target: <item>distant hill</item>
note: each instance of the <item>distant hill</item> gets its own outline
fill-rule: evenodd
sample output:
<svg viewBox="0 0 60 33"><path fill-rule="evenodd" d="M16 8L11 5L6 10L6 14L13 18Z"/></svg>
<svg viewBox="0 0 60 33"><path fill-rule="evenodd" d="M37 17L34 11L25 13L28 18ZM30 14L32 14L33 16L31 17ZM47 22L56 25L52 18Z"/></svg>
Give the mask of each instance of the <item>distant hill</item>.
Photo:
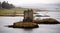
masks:
<svg viewBox="0 0 60 33"><path fill-rule="evenodd" d="M40 8L38 9L44 8L42 9L51 8L60 8L60 3L55 3L57 4L29 4L25 6L22 7L29 8Z"/></svg>
<svg viewBox="0 0 60 33"><path fill-rule="evenodd" d="M60 13L60 3L56 3L52 4L30 4L23 7L30 8L35 8L44 10L55 11L59 11Z"/></svg>

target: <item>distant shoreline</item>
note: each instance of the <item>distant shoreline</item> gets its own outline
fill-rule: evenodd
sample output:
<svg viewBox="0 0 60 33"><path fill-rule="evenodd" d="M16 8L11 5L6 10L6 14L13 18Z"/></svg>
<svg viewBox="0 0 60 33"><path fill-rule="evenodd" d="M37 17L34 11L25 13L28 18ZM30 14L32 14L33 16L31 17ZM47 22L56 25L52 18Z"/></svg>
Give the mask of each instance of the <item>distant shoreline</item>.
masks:
<svg viewBox="0 0 60 33"><path fill-rule="evenodd" d="M24 14L0 14L0 16L24 16Z"/></svg>

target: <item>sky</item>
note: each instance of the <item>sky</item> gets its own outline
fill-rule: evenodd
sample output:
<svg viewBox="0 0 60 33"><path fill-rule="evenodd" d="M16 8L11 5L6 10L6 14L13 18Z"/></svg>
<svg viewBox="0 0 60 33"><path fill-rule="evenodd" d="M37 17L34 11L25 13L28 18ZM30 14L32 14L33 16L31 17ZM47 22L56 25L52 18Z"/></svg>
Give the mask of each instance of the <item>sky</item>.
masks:
<svg viewBox="0 0 60 33"><path fill-rule="evenodd" d="M14 4L16 6L25 6L23 5L27 6L25 5L37 4L49 4L56 3L60 3L60 0L0 0L0 2L7 1L9 2L7 3Z"/></svg>

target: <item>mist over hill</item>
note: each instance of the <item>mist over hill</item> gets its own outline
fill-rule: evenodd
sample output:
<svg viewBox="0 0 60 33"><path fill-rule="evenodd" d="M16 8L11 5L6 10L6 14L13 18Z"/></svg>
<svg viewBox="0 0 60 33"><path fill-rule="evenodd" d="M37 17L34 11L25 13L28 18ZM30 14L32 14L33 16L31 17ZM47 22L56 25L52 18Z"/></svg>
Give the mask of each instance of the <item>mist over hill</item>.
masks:
<svg viewBox="0 0 60 33"><path fill-rule="evenodd" d="M56 3L52 4L30 4L22 6L22 7L27 8L34 8L43 9L55 11L60 11L60 3Z"/></svg>
<svg viewBox="0 0 60 33"><path fill-rule="evenodd" d="M47 7L52 8L60 8L60 4L28 4L21 7L32 8L49 8Z"/></svg>

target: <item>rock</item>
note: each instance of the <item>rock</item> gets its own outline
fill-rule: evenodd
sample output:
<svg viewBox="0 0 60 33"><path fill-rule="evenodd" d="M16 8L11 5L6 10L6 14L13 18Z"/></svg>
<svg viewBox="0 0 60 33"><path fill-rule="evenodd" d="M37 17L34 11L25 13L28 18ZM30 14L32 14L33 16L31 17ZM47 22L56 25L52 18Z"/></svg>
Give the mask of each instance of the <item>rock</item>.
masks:
<svg viewBox="0 0 60 33"><path fill-rule="evenodd" d="M58 24L59 23L56 19L50 18L45 18L47 19L39 20L34 20L34 23L43 24Z"/></svg>
<svg viewBox="0 0 60 33"><path fill-rule="evenodd" d="M36 17L51 17L48 15L36 15Z"/></svg>
<svg viewBox="0 0 60 33"><path fill-rule="evenodd" d="M13 27L16 28L37 28L38 26L38 24L31 22L17 22L13 24Z"/></svg>

